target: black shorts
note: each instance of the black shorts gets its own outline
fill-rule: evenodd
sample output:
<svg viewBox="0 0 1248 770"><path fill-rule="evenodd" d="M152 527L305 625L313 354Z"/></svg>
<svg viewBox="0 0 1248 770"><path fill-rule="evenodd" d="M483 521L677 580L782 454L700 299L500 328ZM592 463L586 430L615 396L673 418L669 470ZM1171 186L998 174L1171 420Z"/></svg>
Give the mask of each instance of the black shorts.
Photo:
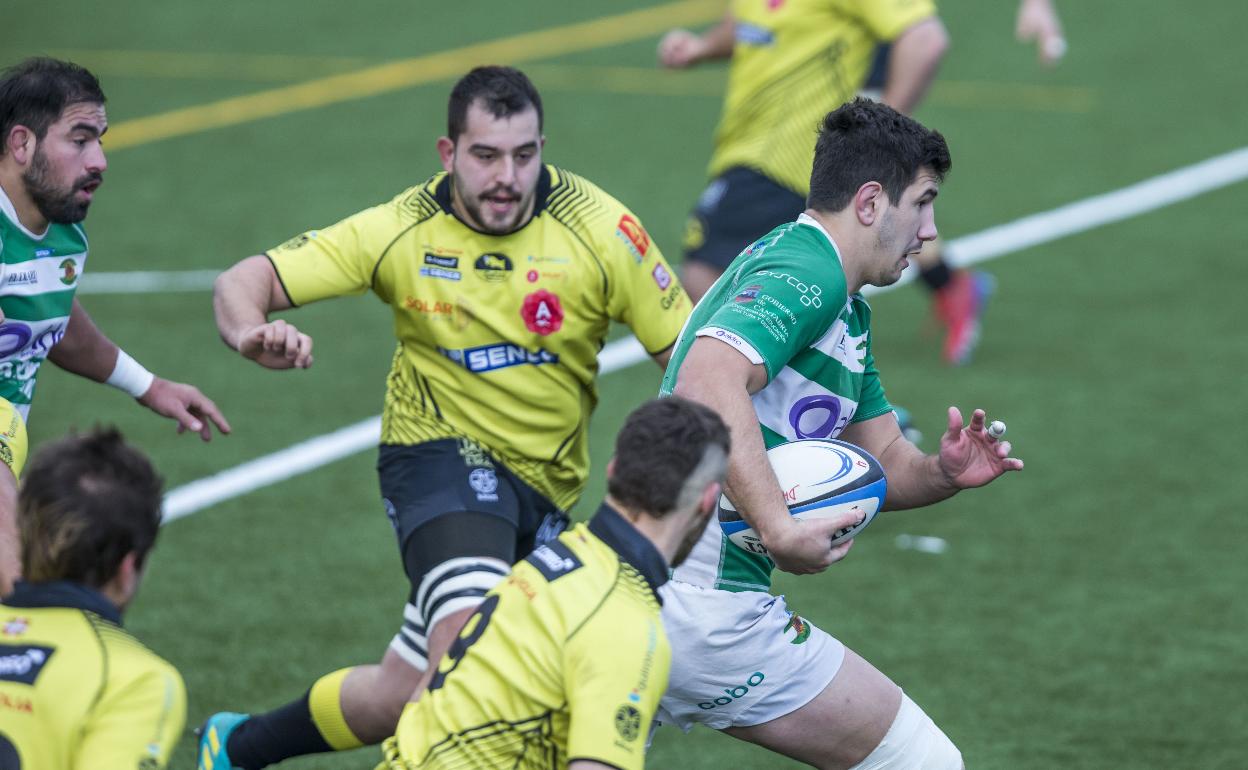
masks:
<svg viewBox="0 0 1248 770"><path fill-rule="evenodd" d="M889 59L891 52L891 43L879 43L873 53L871 67L863 86L863 90L882 92L887 80Z"/></svg>
<svg viewBox="0 0 1248 770"><path fill-rule="evenodd" d="M778 226L795 220L806 208L805 198L756 171L742 167L734 167L712 180L700 197L687 223L684 247L684 260L701 262L715 267L722 272L746 247Z"/></svg>
<svg viewBox="0 0 1248 770"><path fill-rule="evenodd" d="M379 448L378 470L383 503L396 533L408 576L415 591L427 571L451 558L482 556L496 558L511 564L529 554L537 545L557 535L567 523L566 515L554 504L532 488L475 443L464 439L443 439L411 446L383 445ZM468 532L468 536L451 536L451 530Z"/></svg>

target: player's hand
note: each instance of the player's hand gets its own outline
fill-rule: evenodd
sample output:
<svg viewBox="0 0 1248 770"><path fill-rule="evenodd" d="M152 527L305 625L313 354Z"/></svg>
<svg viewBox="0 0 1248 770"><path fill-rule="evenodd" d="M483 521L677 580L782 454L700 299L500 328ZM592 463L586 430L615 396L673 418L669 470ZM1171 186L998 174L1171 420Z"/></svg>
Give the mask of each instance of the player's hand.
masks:
<svg viewBox="0 0 1248 770"><path fill-rule="evenodd" d="M794 574L812 574L824 571L832 564L844 558L852 546L853 538L831 547L831 539L837 531L858 524L862 518L862 512L850 511L839 516L825 519L812 519L802 520L786 515L784 524L777 530L769 531L764 539L768 554L780 570Z"/></svg>
<svg viewBox="0 0 1248 770"><path fill-rule="evenodd" d="M661 40L658 47L658 57L660 65L666 68L677 69L683 69L698 63L706 54L708 47L706 40L701 36L684 29L672 29Z"/></svg>
<svg viewBox="0 0 1248 770"><path fill-rule="evenodd" d="M160 415L178 421L178 433L189 431L198 433L203 441L210 441L212 436L210 421L223 434L229 434L232 429L214 402L192 385L174 382L156 377L147 391L137 401Z"/></svg>
<svg viewBox="0 0 1248 770"><path fill-rule="evenodd" d="M947 480L956 488L961 489L983 486L1007 472L1022 470L1025 465L1021 459L1010 457L1011 445L1009 441L1001 441L989 434L985 427L985 412L981 409L974 410L969 425L964 427L962 415L956 407L951 406L948 411L948 429L941 437L938 459L939 465Z"/></svg>
<svg viewBox="0 0 1248 770"><path fill-rule="evenodd" d="M1065 55L1067 47L1061 24L1051 0L1022 0L1019 7L1016 25L1016 37L1021 42L1032 42L1036 43L1039 60L1044 66L1054 66Z"/></svg>
<svg viewBox="0 0 1248 770"><path fill-rule="evenodd" d="M293 325L279 319L256 326L242 333L235 347L243 356L271 369L308 368L313 364L312 350L313 342L311 337L301 332Z"/></svg>

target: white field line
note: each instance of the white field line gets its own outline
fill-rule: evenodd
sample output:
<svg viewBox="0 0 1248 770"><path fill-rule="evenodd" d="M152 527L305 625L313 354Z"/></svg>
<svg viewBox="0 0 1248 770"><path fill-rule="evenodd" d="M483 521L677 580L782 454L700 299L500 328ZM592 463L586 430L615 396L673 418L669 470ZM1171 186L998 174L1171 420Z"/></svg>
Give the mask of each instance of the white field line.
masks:
<svg viewBox="0 0 1248 770"><path fill-rule="evenodd" d="M958 267L974 264L1146 213L1248 179L1248 146L1144 181L1119 190L1083 200L950 241L946 245L949 260ZM302 442L172 490L165 499L164 523L182 518L210 506L306 472L377 445L380 433L380 417L375 417ZM600 374L608 374L641 362L648 356L634 337L630 337L607 344L599 355ZM153 286L161 280L150 276L193 276L200 282L212 270L186 273L95 274L106 287L115 276L140 275ZM912 272L888 290L914 279ZM212 284L207 278L204 288ZM168 291L164 288L147 291Z"/></svg>

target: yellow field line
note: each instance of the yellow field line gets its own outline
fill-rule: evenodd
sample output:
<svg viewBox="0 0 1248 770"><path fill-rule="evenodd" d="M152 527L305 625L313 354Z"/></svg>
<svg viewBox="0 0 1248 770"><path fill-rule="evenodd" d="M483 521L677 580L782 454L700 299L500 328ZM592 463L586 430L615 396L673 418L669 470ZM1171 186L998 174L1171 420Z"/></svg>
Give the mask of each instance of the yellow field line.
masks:
<svg viewBox="0 0 1248 770"><path fill-rule="evenodd" d="M724 7L722 0L684 0L613 16L518 35L438 53L396 61L355 71L123 122L111 127L108 146L111 151L181 136L386 93L458 76L473 65L488 63L517 63L595 49L657 35L673 25L700 24L722 16Z"/></svg>
<svg viewBox="0 0 1248 770"><path fill-rule="evenodd" d="M53 49L47 54L82 64L98 75L168 79L197 79L286 82L303 80L311 76L337 74L379 63L376 58L274 54L254 54L96 49Z"/></svg>

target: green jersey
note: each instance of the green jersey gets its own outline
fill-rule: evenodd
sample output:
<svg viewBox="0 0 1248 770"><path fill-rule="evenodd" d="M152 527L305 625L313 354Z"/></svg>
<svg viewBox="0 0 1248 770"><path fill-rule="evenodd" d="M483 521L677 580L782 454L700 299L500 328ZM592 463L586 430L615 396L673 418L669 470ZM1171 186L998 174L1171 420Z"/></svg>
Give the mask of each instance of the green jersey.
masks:
<svg viewBox="0 0 1248 770"><path fill-rule="evenodd" d="M751 397L766 447L798 439L836 437L850 423L871 419L890 412L871 351L870 308L860 293L849 295L839 253L830 235L812 218L804 214L795 222L778 227L740 254L695 309L678 340L662 382L662 396L673 392L686 354L696 337L712 337L731 346L753 363L766 366L768 385ZM750 553L732 544L713 521L688 559L672 575L681 582L733 591L769 590L773 562L764 555Z"/></svg>
<svg viewBox="0 0 1248 770"><path fill-rule="evenodd" d="M0 397L7 399L24 417L28 416L38 371L50 350L63 336L68 324L75 292L87 255L87 238L79 225L51 224L43 235L36 235L21 225L11 201L0 189L0 306L5 316L0 328Z"/></svg>

